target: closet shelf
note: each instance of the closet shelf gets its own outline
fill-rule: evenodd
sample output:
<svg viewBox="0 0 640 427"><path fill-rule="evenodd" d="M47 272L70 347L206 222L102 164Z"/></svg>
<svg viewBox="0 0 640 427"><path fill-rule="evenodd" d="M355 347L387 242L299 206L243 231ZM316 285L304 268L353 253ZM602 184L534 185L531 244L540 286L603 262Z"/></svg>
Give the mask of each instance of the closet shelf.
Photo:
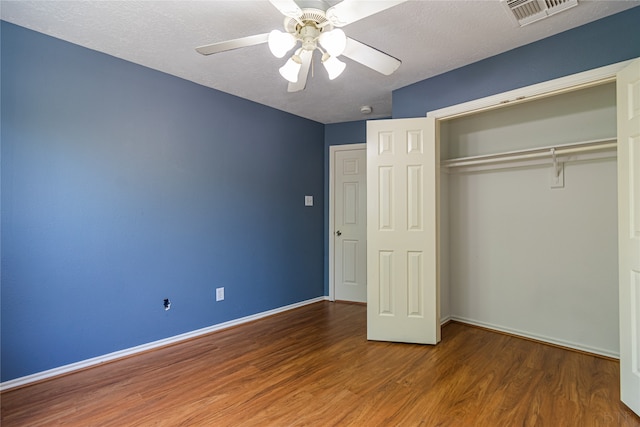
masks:
<svg viewBox="0 0 640 427"><path fill-rule="evenodd" d="M478 165L493 164L525 160L538 159L547 157L551 159L555 156L559 156L589 152L616 150L617 146L617 137L596 140L542 147L530 149L513 151L491 154L450 159L441 161L440 166L444 168L452 168Z"/></svg>

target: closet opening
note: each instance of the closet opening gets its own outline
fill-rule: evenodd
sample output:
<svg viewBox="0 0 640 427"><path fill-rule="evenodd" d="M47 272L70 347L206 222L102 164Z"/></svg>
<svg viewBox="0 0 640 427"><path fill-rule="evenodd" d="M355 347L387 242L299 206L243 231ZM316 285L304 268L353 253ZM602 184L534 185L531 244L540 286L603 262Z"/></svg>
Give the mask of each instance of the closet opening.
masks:
<svg viewBox="0 0 640 427"><path fill-rule="evenodd" d="M613 78L551 94L545 94L439 120L439 138L441 158L441 311L444 318L482 326L600 355L617 358L619 354L618 265L616 129L616 86Z"/></svg>

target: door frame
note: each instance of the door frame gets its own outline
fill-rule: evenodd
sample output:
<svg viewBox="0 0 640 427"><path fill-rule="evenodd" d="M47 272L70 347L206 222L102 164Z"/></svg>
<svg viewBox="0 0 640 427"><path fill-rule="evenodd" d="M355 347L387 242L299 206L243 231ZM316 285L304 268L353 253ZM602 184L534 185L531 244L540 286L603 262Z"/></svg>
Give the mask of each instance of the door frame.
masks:
<svg viewBox="0 0 640 427"><path fill-rule="evenodd" d="M441 120L447 120L486 111L497 108L508 107L516 104L559 94L611 82L615 82L617 78L616 74L634 60L632 59L578 73L540 83L531 85L489 96L427 112L426 116L435 118L437 122Z"/></svg>
<svg viewBox="0 0 640 427"><path fill-rule="evenodd" d="M628 60L540 83L455 105L428 112L426 117L433 117L436 121L436 129L439 129L439 122L455 118L474 114L498 108L507 107L520 103L573 91L606 83L612 83L617 82L617 73L639 58L633 58ZM436 144L440 144L440 137L436 134Z"/></svg>
<svg viewBox="0 0 640 427"><path fill-rule="evenodd" d="M329 242L328 263L328 273L329 301L335 301L335 263L334 259L335 253L335 166L335 153L339 151L351 151L362 150L366 152L366 143L357 143L353 144L334 145L329 147L329 217L328 238Z"/></svg>
<svg viewBox="0 0 640 427"><path fill-rule="evenodd" d="M616 83L618 73L637 58L631 59L582 72L535 84L500 93L458 104L427 112L426 116L436 118L436 133L438 131L441 121L467 116L499 108L508 107L532 100L553 96L607 83ZM441 143L439 135L436 135L436 142L439 152ZM446 281L442 281L444 287L448 290L450 284ZM448 212L441 212L441 216L445 217Z"/></svg>

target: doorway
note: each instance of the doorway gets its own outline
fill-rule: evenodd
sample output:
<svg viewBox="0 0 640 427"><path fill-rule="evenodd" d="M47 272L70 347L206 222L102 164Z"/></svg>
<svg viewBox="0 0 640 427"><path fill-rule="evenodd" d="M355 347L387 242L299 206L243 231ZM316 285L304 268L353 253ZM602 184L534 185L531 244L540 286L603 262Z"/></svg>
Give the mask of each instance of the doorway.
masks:
<svg viewBox="0 0 640 427"><path fill-rule="evenodd" d="M367 212L366 205L366 143L330 147L329 182L329 287L331 300L366 303L367 299L366 274L366 218Z"/></svg>

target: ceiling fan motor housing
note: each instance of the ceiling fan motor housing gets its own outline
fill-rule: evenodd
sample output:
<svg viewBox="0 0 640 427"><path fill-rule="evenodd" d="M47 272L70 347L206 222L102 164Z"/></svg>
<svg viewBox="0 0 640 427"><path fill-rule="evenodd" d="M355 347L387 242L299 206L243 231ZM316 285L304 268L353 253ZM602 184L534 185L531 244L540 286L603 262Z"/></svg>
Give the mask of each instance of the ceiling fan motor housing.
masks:
<svg viewBox="0 0 640 427"><path fill-rule="evenodd" d="M297 33L297 27L302 23L306 23L311 22L315 23L318 28L323 28L329 26L326 30L331 30L333 26L331 24L327 19L324 11L317 9L307 8L302 10L302 15L297 19L289 17L285 17L284 21L284 25L285 31L292 33Z"/></svg>
<svg viewBox="0 0 640 427"><path fill-rule="evenodd" d="M285 17L284 22L285 31L290 33L295 37L302 42L303 49L312 51L317 48L317 42L319 35L323 32L332 30L333 26L327 19L324 11L312 8L305 8L301 17L297 19L289 17Z"/></svg>

